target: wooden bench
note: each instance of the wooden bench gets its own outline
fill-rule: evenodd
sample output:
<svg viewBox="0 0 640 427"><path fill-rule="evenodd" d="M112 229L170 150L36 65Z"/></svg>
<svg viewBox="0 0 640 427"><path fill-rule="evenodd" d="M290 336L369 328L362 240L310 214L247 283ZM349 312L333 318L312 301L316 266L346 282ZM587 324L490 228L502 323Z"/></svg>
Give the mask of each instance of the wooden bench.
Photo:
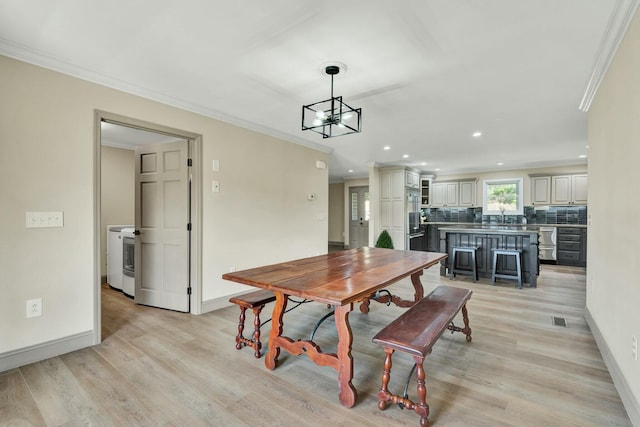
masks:
<svg viewBox="0 0 640 427"><path fill-rule="evenodd" d="M267 303L275 301L276 297L271 291L265 290L259 290L228 299L231 303L239 305L240 309L240 313L238 327L238 333L236 337L236 349L239 350L245 346L249 346L255 350L254 354L256 358L260 358L262 345L260 339L260 326L261 328L260 315L261 311ZM243 336L245 317L245 312L248 308L252 310L254 314L254 328L252 338L246 338Z"/></svg>
<svg viewBox="0 0 640 427"><path fill-rule="evenodd" d="M379 402L378 407L382 410L386 409L389 404L398 404L401 408L415 411L420 417L420 425L424 427L428 426L429 407L426 402L425 374L423 365L425 357L430 353L434 344L446 330L465 333L468 343L472 340L466 305L472 294L470 290L445 286L439 286L434 291L414 305L383 329L373 338L373 342L382 345L386 354L384 364L381 387L378 393ZM392 360L392 355L395 350L410 354L415 363L417 382L418 403L415 403L408 398L405 387L405 396L394 395L388 389ZM464 328L456 327L451 320L462 310Z"/></svg>

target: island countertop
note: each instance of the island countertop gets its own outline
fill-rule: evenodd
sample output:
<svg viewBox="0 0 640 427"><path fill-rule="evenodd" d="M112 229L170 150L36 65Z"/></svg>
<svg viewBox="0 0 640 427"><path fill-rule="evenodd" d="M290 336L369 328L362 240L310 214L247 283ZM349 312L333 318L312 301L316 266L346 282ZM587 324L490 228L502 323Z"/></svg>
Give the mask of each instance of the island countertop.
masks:
<svg viewBox="0 0 640 427"><path fill-rule="evenodd" d="M439 231L472 233L483 234L511 234L532 233L538 233L540 226L531 226L523 225L519 226L511 225L479 225L459 225L439 227Z"/></svg>

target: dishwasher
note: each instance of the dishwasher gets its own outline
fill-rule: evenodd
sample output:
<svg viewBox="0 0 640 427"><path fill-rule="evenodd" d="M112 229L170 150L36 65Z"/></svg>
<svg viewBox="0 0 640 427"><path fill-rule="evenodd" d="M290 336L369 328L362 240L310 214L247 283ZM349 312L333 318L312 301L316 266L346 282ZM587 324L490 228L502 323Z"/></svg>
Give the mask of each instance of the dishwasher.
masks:
<svg viewBox="0 0 640 427"><path fill-rule="evenodd" d="M557 241L557 227L539 227L539 261L557 261L557 253L556 249Z"/></svg>

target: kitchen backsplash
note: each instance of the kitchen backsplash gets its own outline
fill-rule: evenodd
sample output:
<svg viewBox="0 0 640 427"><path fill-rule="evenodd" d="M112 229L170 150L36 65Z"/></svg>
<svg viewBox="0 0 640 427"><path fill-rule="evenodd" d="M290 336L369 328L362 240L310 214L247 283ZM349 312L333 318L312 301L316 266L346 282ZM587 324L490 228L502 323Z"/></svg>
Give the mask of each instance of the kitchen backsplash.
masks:
<svg viewBox="0 0 640 427"><path fill-rule="evenodd" d="M549 206L548 209L537 209L533 206L525 206L524 213L528 224L587 224L587 206ZM422 209L423 216L426 216L428 222L445 222L466 223L489 224L502 224L502 217L499 215L482 215L482 207L474 208L426 208ZM509 224L522 224L523 215L504 215L504 223Z"/></svg>

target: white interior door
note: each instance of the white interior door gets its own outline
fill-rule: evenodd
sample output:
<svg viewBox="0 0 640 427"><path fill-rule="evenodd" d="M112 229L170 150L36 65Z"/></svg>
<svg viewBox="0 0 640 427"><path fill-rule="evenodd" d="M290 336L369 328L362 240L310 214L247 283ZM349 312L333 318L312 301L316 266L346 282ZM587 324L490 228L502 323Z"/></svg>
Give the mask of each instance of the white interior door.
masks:
<svg viewBox="0 0 640 427"><path fill-rule="evenodd" d="M174 142L144 146L136 149L135 227L137 235L135 241L135 303L186 312L190 309L189 257L190 185L188 160L189 152L187 139Z"/></svg>
<svg viewBox="0 0 640 427"><path fill-rule="evenodd" d="M368 246L368 233L370 214L370 206L369 189L366 187L350 187L350 221L349 244L349 248L355 248Z"/></svg>

